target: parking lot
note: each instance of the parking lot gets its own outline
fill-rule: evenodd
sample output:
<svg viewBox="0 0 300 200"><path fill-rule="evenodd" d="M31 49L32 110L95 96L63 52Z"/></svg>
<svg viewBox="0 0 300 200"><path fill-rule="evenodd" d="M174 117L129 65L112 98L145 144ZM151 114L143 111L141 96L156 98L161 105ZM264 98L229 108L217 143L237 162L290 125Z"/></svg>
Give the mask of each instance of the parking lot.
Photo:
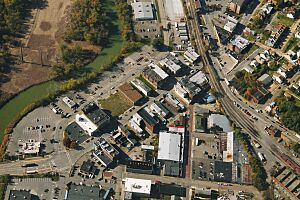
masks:
<svg viewBox="0 0 300 200"><path fill-rule="evenodd" d="M56 183L51 180L51 178L25 178L21 179L15 178L17 179L12 179L12 183L7 185L6 195L6 199L4 200L8 200L10 190L31 190L30 194L31 193L39 197L39 199L44 200L52 199L56 198L59 199L63 199L63 193L65 192L60 190L62 189L56 188Z"/></svg>
<svg viewBox="0 0 300 200"><path fill-rule="evenodd" d="M147 21L135 21L134 24L134 29L135 33L136 33L141 36L145 38L149 38L151 39L156 38L160 36L160 29L159 24L157 20L149 20Z"/></svg>
<svg viewBox="0 0 300 200"><path fill-rule="evenodd" d="M57 135L59 122L60 124L61 117L53 112L49 107L39 107L24 117L17 125L14 130L14 134L11 135L7 150L9 153L9 155L17 155L19 151L19 141L27 141L30 139L37 141L43 142L43 153L48 153L54 150L54 143L57 142Z"/></svg>

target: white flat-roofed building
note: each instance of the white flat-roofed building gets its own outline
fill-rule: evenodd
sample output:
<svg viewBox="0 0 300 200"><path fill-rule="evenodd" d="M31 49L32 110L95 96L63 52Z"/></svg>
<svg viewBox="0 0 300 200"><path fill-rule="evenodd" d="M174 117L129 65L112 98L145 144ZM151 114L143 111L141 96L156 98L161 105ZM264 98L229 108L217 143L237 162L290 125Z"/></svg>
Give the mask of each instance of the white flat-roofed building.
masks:
<svg viewBox="0 0 300 200"><path fill-rule="evenodd" d="M154 146L150 145L141 145L141 149L144 150L153 150L156 148Z"/></svg>
<svg viewBox="0 0 300 200"><path fill-rule="evenodd" d="M132 6L135 20L150 20L154 19L153 9L152 7L152 3L150 2L135 2L130 5Z"/></svg>
<svg viewBox="0 0 300 200"><path fill-rule="evenodd" d="M135 113L132 117L133 121L134 120L139 126L142 120L142 117L137 113Z"/></svg>
<svg viewBox="0 0 300 200"><path fill-rule="evenodd" d="M152 181L150 180L139 179L131 178L125 178L124 180L125 184L124 191L127 192L139 194L146 195L150 195L151 191L151 187Z"/></svg>
<svg viewBox="0 0 300 200"><path fill-rule="evenodd" d="M163 80L167 78L169 75L162 69L157 65L153 63L150 63L149 65L158 76L162 78L160 79L164 79Z"/></svg>
<svg viewBox="0 0 300 200"><path fill-rule="evenodd" d="M137 123L133 118L129 120L129 124L132 129L136 132L140 134L143 133L143 129L138 125L140 124L137 124Z"/></svg>
<svg viewBox="0 0 300 200"><path fill-rule="evenodd" d="M98 129L98 126L91 121L84 113L79 113L81 114L76 114L75 119L76 123L87 133L91 136L92 136L94 132Z"/></svg>
<svg viewBox="0 0 300 200"><path fill-rule="evenodd" d="M185 133L185 129L184 126L170 126L169 128L169 132L172 132L184 134Z"/></svg>
<svg viewBox="0 0 300 200"><path fill-rule="evenodd" d="M189 61L192 63L195 63L200 57L200 55L196 53L194 49L192 48L188 48L187 51L184 52L184 57Z"/></svg>
<svg viewBox="0 0 300 200"><path fill-rule="evenodd" d="M166 13L169 19L173 22L180 22L185 17L183 5L181 0L166 0L165 3L165 5Z"/></svg>
<svg viewBox="0 0 300 200"><path fill-rule="evenodd" d="M62 98L62 100L69 108L74 109L72 108L76 107L77 104L72 100L68 97L66 96Z"/></svg>
<svg viewBox="0 0 300 200"><path fill-rule="evenodd" d="M151 88L145 84L145 83L138 79L133 79L135 80L131 81L131 84L146 96L148 96L150 94L151 90Z"/></svg>
<svg viewBox="0 0 300 200"><path fill-rule="evenodd" d="M19 153L28 154L38 154L40 152L41 142L39 142L34 140L30 140L28 141L19 141Z"/></svg>
<svg viewBox="0 0 300 200"><path fill-rule="evenodd" d="M247 72L251 74L254 72L254 68L248 65L243 68L246 72Z"/></svg>
<svg viewBox="0 0 300 200"><path fill-rule="evenodd" d="M228 21L224 26L224 30L225 30L231 33L233 32L237 24L231 21Z"/></svg>
<svg viewBox="0 0 300 200"><path fill-rule="evenodd" d="M226 147L227 147L226 151L223 151L223 161L226 162L233 162L234 148L234 136L233 132L228 132L227 135L227 143Z"/></svg>
<svg viewBox="0 0 300 200"><path fill-rule="evenodd" d="M231 44L229 46L230 49L235 52L240 53L242 52L249 46L250 42L246 39L242 37L239 35L237 35L232 41L231 39Z"/></svg>
<svg viewBox="0 0 300 200"><path fill-rule="evenodd" d="M182 137L180 134L176 134L165 131L161 131L159 134L159 140L158 153L158 157L156 157L160 160L165 160L174 161L178 162L183 160L181 158L183 149L182 142Z"/></svg>
<svg viewBox="0 0 300 200"><path fill-rule="evenodd" d="M164 118L170 113L168 109L163 106L160 102L155 102L150 105L150 109L159 115Z"/></svg>
<svg viewBox="0 0 300 200"><path fill-rule="evenodd" d="M192 76L190 77L190 81L194 83L195 83L201 87L202 87L208 83L208 80L204 72L200 71L198 72Z"/></svg>
<svg viewBox="0 0 300 200"><path fill-rule="evenodd" d="M160 59L160 63L159 61L160 65L166 68L167 68L167 70L174 74L175 74L179 73L177 72L181 70L181 66L178 64L173 61L175 60L172 60L167 57L168 58L165 58L161 60Z"/></svg>

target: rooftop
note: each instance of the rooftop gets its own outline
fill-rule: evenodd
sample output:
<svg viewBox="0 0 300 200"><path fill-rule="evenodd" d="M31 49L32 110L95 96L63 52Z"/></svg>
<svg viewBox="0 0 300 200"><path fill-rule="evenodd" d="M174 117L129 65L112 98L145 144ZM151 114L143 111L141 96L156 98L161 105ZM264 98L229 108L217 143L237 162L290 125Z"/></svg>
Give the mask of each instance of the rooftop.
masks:
<svg viewBox="0 0 300 200"><path fill-rule="evenodd" d="M143 108L139 110L138 113L143 119L144 120L149 124L153 126L159 123L159 121L154 118L145 108Z"/></svg>
<svg viewBox="0 0 300 200"><path fill-rule="evenodd" d="M125 83L119 87L119 89L130 101L134 103L138 101L144 97L128 83L127 82Z"/></svg>
<svg viewBox="0 0 300 200"><path fill-rule="evenodd" d="M68 135L69 139L73 141L77 141L78 143L82 143L84 141L90 137L84 132L84 131L76 122L73 122L67 126L65 130Z"/></svg>
<svg viewBox="0 0 300 200"><path fill-rule="evenodd" d="M150 19L154 19L152 4L151 2L135 2L131 4L131 5L133 9L135 20L141 20Z"/></svg>
<svg viewBox="0 0 300 200"><path fill-rule="evenodd" d="M83 185L79 185L71 184L69 188L68 194L67 196L67 200L88 200L95 199L93 200L100 199L100 188L98 187L94 187Z"/></svg>
<svg viewBox="0 0 300 200"><path fill-rule="evenodd" d="M138 179L132 178L125 178L125 187L124 191L127 192L138 193L142 194L146 194L150 195L151 191L151 184L152 184L151 180Z"/></svg>
<svg viewBox="0 0 300 200"><path fill-rule="evenodd" d="M238 35L232 40L231 41L232 45L236 46L237 47L242 51L243 50L250 44L248 40L244 38L239 35Z"/></svg>
<svg viewBox="0 0 300 200"><path fill-rule="evenodd" d="M88 103L83 109L84 114L95 124L98 126L100 126L107 122L110 118L107 114L94 103Z"/></svg>
<svg viewBox="0 0 300 200"><path fill-rule="evenodd" d="M158 156L157 158L161 160L180 161L181 151L182 148L181 143L182 142L181 139L182 139L180 134L175 134L164 131L163 131L159 133L159 141L158 152Z"/></svg>
<svg viewBox="0 0 300 200"><path fill-rule="evenodd" d="M210 114L208 118L208 128L213 128L213 129L217 128L218 131L226 132L230 132L232 131L232 127L230 126L230 122L226 116L225 115L217 114Z"/></svg>
<svg viewBox="0 0 300 200"><path fill-rule="evenodd" d="M199 85L199 86L203 86L208 83L208 80L204 72L200 71L194 74L194 75L190 77L190 81L195 83Z"/></svg>
<svg viewBox="0 0 300 200"><path fill-rule="evenodd" d="M243 4L248 0L232 0L232 3L236 4L241 7L243 6Z"/></svg>
<svg viewBox="0 0 300 200"><path fill-rule="evenodd" d="M8 200L25 200L23 199L31 200L33 199L32 194L31 195L30 191L22 190L11 190L9 194L9 196Z"/></svg>

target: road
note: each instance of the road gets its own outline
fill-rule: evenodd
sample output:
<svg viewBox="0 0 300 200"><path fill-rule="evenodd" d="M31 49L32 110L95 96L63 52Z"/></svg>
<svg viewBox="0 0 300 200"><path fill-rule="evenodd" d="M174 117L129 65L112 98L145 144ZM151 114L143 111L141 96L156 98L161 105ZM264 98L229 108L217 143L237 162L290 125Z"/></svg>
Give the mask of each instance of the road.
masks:
<svg viewBox="0 0 300 200"><path fill-rule="evenodd" d="M125 177L132 178L145 179L155 181L160 181L163 183L175 183L182 186L188 188L186 189L193 188L209 188L221 190L227 190L229 189L235 191L235 193L238 193L238 191L243 191L251 193L253 193L255 197L255 199L261 199L262 197L260 193L252 186L241 185L237 184L232 184L232 186L228 186L220 185L216 182L206 181L195 180L188 178L183 178L185 179L180 178L165 176L150 175L144 174L140 174L125 172Z"/></svg>

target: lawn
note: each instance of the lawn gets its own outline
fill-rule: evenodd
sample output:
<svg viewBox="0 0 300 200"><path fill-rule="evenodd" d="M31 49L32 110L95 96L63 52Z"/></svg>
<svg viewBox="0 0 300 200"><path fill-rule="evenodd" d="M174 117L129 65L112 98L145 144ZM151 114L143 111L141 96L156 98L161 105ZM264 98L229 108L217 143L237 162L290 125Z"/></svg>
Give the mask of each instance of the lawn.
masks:
<svg viewBox="0 0 300 200"><path fill-rule="evenodd" d="M287 27L291 27L293 25L294 21L293 19L287 17L286 15L282 14L278 14L277 17L277 21L276 19L275 25L278 24L282 24Z"/></svg>
<svg viewBox="0 0 300 200"><path fill-rule="evenodd" d="M197 130L204 130L205 132L206 128L207 128L205 124L207 123L207 122L206 118L199 115L196 115L196 119L195 128Z"/></svg>
<svg viewBox="0 0 300 200"><path fill-rule="evenodd" d="M122 114L131 107L133 106L132 103L127 100L123 95L118 92L116 93L111 95L109 98L98 101L102 108L110 111L112 116L115 117L117 117Z"/></svg>

